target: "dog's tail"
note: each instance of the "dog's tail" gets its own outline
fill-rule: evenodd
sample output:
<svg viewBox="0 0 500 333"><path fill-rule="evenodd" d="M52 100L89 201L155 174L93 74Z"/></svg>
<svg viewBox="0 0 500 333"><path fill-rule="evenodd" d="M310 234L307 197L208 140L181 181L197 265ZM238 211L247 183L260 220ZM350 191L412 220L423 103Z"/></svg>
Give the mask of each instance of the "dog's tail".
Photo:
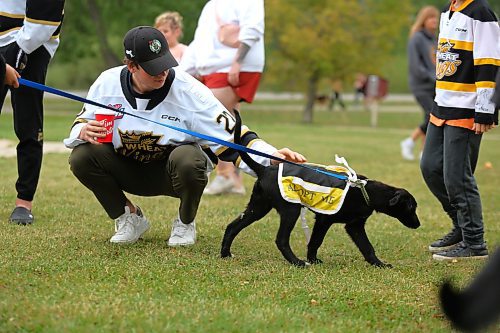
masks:
<svg viewBox="0 0 500 333"><path fill-rule="evenodd" d="M251 158L246 152L242 151L237 151L240 155L242 160L255 172L258 177L264 172L265 168L266 167L262 165ZM234 110L236 121L234 136L234 142L241 145L241 124L242 124L240 115L238 110Z"/></svg>

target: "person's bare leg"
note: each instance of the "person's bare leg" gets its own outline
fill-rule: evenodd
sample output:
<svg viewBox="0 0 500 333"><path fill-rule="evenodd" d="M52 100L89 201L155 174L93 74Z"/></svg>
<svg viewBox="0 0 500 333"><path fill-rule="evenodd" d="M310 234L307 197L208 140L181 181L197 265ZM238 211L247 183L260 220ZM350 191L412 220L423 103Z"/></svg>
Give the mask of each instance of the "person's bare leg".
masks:
<svg viewBox="0 0 500 333"><path fill-rule="evenodd" d="M225 107L230 113L234 115L233 110L238 107L239 103L239 98L231 87L225 87L221 88L212 88L211 91L215 96ZM239 173L234 165L230 162L219 161L216 170L217 175L220 175L234 180L234 187L236 191L243 189L243 179L241 173Z"/></svg>

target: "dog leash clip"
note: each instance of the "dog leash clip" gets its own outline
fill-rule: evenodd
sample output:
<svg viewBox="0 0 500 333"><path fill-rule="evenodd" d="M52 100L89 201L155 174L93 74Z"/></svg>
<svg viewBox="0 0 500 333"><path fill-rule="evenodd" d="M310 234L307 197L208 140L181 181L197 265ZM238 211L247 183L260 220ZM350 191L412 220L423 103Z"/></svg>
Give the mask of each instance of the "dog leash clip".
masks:
<svg viewBox="0 0 500 333"><path fill-rule="evenodd" d="M370 199L368 194L365 188L366 183L367 185L367 180L362 180L357 178L357 174L356 173L348 164L345 158L343 157L339 157L336 153L335 155L335 159L336 163L342 164L346 168L346 172L348 176L348 184L353 187L358 187L361 191L364 198L368 206L370 205Z"/></svg>

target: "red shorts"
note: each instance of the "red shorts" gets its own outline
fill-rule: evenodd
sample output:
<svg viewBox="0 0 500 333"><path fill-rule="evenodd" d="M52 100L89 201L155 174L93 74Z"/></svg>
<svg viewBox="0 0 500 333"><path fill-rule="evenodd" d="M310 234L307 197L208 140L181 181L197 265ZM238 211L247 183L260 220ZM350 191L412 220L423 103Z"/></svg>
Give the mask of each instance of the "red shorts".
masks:
<svg viewBox="0 0 500 333"><path fill-rule="evenodd" d="M232 87L236 94L236 95L240 97L240 101L244 101L248 103L252 102L255 96L261 77L261 73L257 72L240 72L239 77L239 85L235 87ZM202 81L209 89L227 87L231 86L228 81L228 73L215 73L211 74L202 76Z"/></svg>

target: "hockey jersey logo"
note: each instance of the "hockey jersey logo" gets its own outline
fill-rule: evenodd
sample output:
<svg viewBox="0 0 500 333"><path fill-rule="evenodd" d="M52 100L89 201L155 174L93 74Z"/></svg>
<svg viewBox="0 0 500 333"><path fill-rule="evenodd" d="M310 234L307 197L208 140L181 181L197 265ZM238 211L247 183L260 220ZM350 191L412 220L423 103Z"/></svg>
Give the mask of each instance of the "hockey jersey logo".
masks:
<svg viewBox="0 0 500 333"><path fill-rule="evenodd" d="M145 163L153 161L165 159L170 154L174 147L170 145L162 145L158 144L163 135L154 135L153 132L144 132L140 133L118 130L122 146L116 149L117 153L123 156L137 160L137 161Z"/></svg>
<svg viewBox="0 0 500 333"><path fill-rule="evenodd" d="M438 62L436 68L436 78L441 79L445 76L451 76L456 73L458 68L462 62L459 58L459 54L451 52L451 51L455 44L451 43L448 39L444 41L439 43L438 48L437 54L437 58Z"/></svg>

